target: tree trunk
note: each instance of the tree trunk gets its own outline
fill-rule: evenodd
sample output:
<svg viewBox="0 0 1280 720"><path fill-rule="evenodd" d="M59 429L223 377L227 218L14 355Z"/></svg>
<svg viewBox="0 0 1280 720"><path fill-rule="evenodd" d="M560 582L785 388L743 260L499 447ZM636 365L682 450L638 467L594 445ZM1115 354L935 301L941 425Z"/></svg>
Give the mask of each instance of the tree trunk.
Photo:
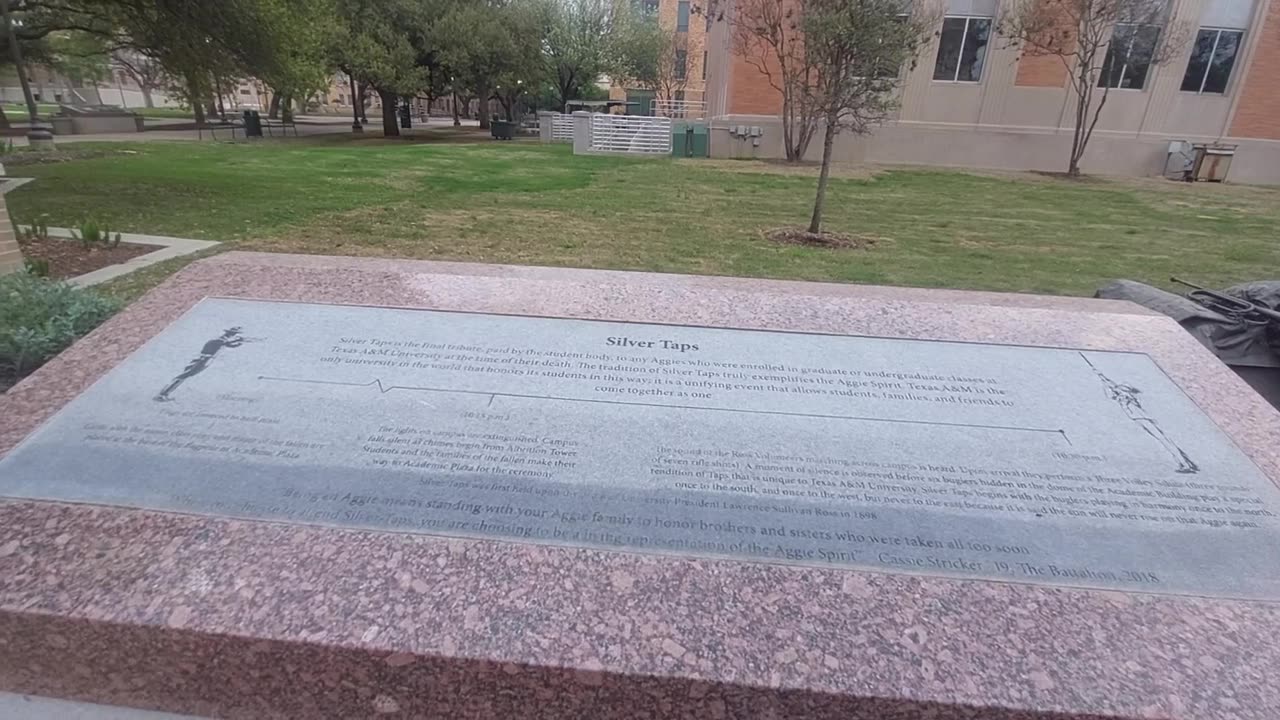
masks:
<svg viewBox="0 0 1280 720"><path fill-rule="evenodd" d="M12 23L9 4L6 0L0 0L3 24L10 50L10 59L18 76L27 106L30 122L28 134L29 143L33 146L52 148L54 143L52 133L40 123L38 110L27 75L26 68Z"/></svg>
<svg viewBox="0 0 1280 720"><path fill-rule="evenodd" d="M0 105L0 129L8 129L12 126L5 112L2 105Z"/></svg>
<svg viewBox="0 0 1280 720"><path fill-rule="evenodd" d="M280 112L282 117L285 122L293 122L293 98L292 93L283 93L280 102Z"/></svg>
<svg viewBox="0 0 1280 720"><path fill-rule="evenodd" d="M456 92L452 92L452 101L451 101L453 120L453 125L456 127L460 126L458 102L458 97Z"/></svg>
<svg viewBox="0 0 1280 720"><path fill-rule="evenodd" d="M146 108L155 108L152 92L149 86L142 85L141 89L144 99L144 104Z"/></svg>
<svg viewBox="0 0 1280 720"><path fill-rule="evenodd" d="M201 100L201 92L198 81L194 74L188 73L186 79L188 100L192 106L194 120L199 125L203 125L207 123L207 117L204 106Z"/></svg>
<svg viewBox="0 0 1280 720"><path fill-rule="evenodd" d="M836 130L836 123L835 118L828 117L824 134L824 143L821 167L813 211L808 231L816 235L821 232L822 215L825 201L825 195L828 183L831 158Z"/></svg>
<svg viewBox="0 0 1280 720"><path fill-rule="evenodd" d="M384 137L396 137L400 136L400 131L396 112L398 96L394 93L378 89L377 91L381 100L383 117L382 118Z"/></svg>
<svg viewBox="0 0 1280 720"><path fill-rule="evenodd" d="M352 132L363 132L363 127L361 123L359 106L360 98L358 97L357 86L354 77L349 76L353 117Z"/></svg>
<svg viewBox="0 0 1280 720"><path fill-rule="evenodd" d="M281 99L281 93L274 90L269 106L268 118L273 120L279 118Z"/></svg>
<svg viewBox="0 0 1280 720"><path fill-rule="evenodd" d="M489 98L491 94L488 88L482 87L478 93L479 103L477 115L480 129L490 129L489 102Z"/></svg>

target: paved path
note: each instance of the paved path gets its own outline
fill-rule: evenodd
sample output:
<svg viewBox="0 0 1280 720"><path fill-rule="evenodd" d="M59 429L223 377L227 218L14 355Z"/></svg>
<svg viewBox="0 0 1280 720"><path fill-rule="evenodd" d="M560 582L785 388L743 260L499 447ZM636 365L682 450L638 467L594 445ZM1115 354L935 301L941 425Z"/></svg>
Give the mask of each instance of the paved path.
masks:
<svg viewBox="0 0 1280 720"><path fill-rule="evenodd" d="M196 130L176 129L170 130L163 127L188 125L190 121L174 120L147 120L148 131L138 133L111 133L55 136L55 143L91 142L201 141L201 133ZM297 132L300 137L309 137L350 133L350 118L339 116L298 116ZM433 117L424 125L415 119L414 128L438 129L452 127L452 120L448 118ZM366 128L366 135L381 135L381 118L370 116L371 123ZM25 136L10 137L16 147L28 145ZM224 141L232 139L228 130L218 130L217 140ZM462 120L463 127L478 127L478 122L473 120ZM203 134L203 141L211 141L210 131L205 130ZM243 133L237 132L236 140L244 140ZM288 137L294 137L291 130ZM413 131L404 131L409 135Z"/></svg>

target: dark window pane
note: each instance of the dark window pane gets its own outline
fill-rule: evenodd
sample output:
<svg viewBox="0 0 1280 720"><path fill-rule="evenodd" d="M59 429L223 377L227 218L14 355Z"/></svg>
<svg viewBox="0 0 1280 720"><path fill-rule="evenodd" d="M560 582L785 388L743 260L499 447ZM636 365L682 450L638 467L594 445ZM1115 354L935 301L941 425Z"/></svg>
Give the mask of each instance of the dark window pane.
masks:
<svg viewBox="0 0 1280 720"><path fill-rule="evenodd" d="M687 67L687 51L683 50L677 50L675 53L674 74L676 79L683 79L686 77Z"/></svg>
<svg viewBox="0 0 1280 720"><path fill-rule="evenodd" d="M1214 44L1219 31L1202 29L1198 32L1181 86L1181 91L1199 92L1212 56Z"/></svg>
<svg viewBox="0 0 1280 720"><path fill-rule="evenodd" d="M1109 47L1101 69L1098 85L1100 87L1118 87L1124 67L1123 57L1124 53L1116 43L1116 39L1113 35L1113 41Z"/></svg>
<svg viewBox="0 0 1280 720"><path fill-rule="evenodd" d="M1217 47L1210 65L1204 86L1203 91L1214 93L1225 93L1230 76L1242 38L1242 32L1234 31L1221 31Z"/></svg>
<svg viewBox="0 0 1280 720"><path fill-rule="evenodd" d="M991 21L987 19L970 18L968 24L968 28L965 38L960 59L958 80L975 82L981 79L981 72L990 35Z"/></svg>
<svg viewBox="0 0 1280 720"><path fill-rule="evenodd" d="M1156 26L1144 25L1135 28L1133 32L1133 39L1129 49L1126 66L1121 87L1129 89L1142 89L1145 84L1145 79L1149 71L1155 47L1159 37L1160 28Z"/></svg>
<svg viewBox="0 0 1280 720"><path fill-rule="evenodd" d="M690 2L687 0L679 0L677 7L677 31L682 32L687 32L689 28Z"/></svg>
<svg viewBox="0 0 1280 720"><path fill-rule="evenodd" d="M955 79L962 47L966 22L966 18L953 18L949 17L944 19L937 58L935 65L934 80L951 80Z"/></svg>
<svg viewBox="0 0 1280 720"><path fill-rule="evenodd" d="M1159 39L1160 27L1151 25L1116 24L1099 79L1099 87L1107 87L1133 89L1143 89L1150 66L1156 43Z"/></svg>

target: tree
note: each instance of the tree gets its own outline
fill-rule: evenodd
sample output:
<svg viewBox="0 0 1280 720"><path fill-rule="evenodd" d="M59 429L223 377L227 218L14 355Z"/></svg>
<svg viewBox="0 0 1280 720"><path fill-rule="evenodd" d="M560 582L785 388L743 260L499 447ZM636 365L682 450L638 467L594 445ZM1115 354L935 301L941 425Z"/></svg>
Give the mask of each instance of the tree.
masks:
<svg viewBox="0 0 1280 720"><path fill-rule="evenodd" d="M154 108L153 92L165 87L171 83L171 79L160 63L153 59L139 53L121 50L115 53L114 57L115 63L128 74L139 87L143 95L145 107Z"/></svg>
<svg viewBox="0 0 1280 720"><path fill-rule="evenodd" d="M51 148L54 144L52 133L40 123L37 107L27 75L27 67L22 53L20 40L16 32L9 0L0 0L0 22L3 26L4 39L8 47L8 56L18 76L28 111L30 126L29 124L28 140L31 146Z"/></svg>
<svg viewBox="0 0 1280 720"><path fill-rule="evenodd" d="M400 135L396 112L401 97L414 97L431 82L432 70L440 64L440 49L438 45L438 23L451 4L450 0L338 0L339 29L329 44L336 66L356 79L362 87L369 87L378 93L382 106L384 135L390 137Z"/></svg>
<svg viewBox="0 0 1280 720"><path fill-rule="evenodd" d="M618 13L615 20L613 50L613 80L615 84L623 84L652 90L659 100L674 100L686 89L688 82L688 33L677 32L674 27L663 27L655 15L634 10Z"/></svg>
<svg viewBox="0 0 1280 720"><path fill-rule="evenodd" d="M738 0L727 9L722 1L709 9L713 17L724 18L728 23L733 52L762 75L770 85L781 94L783 145L787 160L794 162L802 161L817 127L819 114L813 89L817 81L816 71L806 54L802 28L807 0Z"/></svg>
<svg viewBox="0 0 1280 720"><path fill-rule="evenodd" d="M18 41L34 41L61 31L73 30L99 37L107 54L127 51L152 60L179 81L198 121L203 122L206 103L213 98L218 79L252 76L265 79L277 86L303 83L298 78L317 76L317 27L333 16L331 0L220 0L216 2L190 2L186 0L1 0L6 8L22 15Z"/></svg>
<svg viewBox="0 0 1280 720"><path fill-rule="evenodd" d="M1000 19L997 27L1009 44L1020 48L1023 56L1057 57L1067 69L1075 102L1072 141L1067 172L1071 177L1080 175L1080 163L1112 89L1118 87L1141 87L1149 68L1170 61L1184 45L1188 29L1185 25L1170 23L1167 0L1013 0Z"/></svg>
<svg viewBox="0 0 1280 720"><path fill-rule="evenodd" d="M913 67L920 50L930 39L941 19L935 10L913 9L905 0L739 0L728 11L712 6L708 11L712 17L728 20L734 51L760 72L782 96L783 141L788 161L802 161L820 125L824 131L821 166L808 233L820 234L835 137L842 133L865 134L885 120L898 105L898 87L905 68Z"/></svg>
<svg viewBox="0 0 1280 720"><path fill-rule="evenodd" d="M457 5L440 22L438 29L441 61L460 90L471 90L480 100L479 122L483 129L489 127L488 100L494 96L501 102L509 120L514 120L517 103L527 89L540 83L545 72L542 52L551 24L550 6L536 0L489 0L485 2Z"/></svg>
<svg viewBox="0 0 1280 720"><path fill-rule="evenodd" d="M613 64L612 30L615 10L628 8L627 3L613 0L552 0L552 12L549 32L545 45L546 61L555 91L559 111L564 112L568 102L578 98L584 88L594 84L601 75L611 69Z"/></svg>
<svg viewBox="0 0 1280 720"><path fill-rule="evenodd" d="M399 95L415 93L425 80L424 72L416 64L418 52L404 28L416 20L416 6L406 0L338 0L338 10L342 25L334 40L333 50L338 66L365 87L373 87L382 102L384 136L399 136L399 127L395 113Z"/></svg>
<svg viewBox="0 0 1280 720"><path fill-rule="evenodd" d="M805 90L823 120L824 134L821 167L808 233L819 234L835 137L842 132L864 134L883 121L898 104L897 87L905 67L913 67L920 50L928 41L940 20L939 15L923 12L907 14L908 7L900 0L806 0L803 9L804 54L815 82L811 90Z"/></svg>

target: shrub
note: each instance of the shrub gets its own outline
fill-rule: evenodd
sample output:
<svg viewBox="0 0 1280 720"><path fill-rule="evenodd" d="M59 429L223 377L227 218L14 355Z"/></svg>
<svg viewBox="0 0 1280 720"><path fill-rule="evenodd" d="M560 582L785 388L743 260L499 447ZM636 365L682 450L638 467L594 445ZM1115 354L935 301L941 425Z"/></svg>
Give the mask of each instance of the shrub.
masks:
<svg viewBox="0 0 1280 720"><path fill-rule="evenodd" d="M87 250L97 246L108 248L118 247L122 239L121 234L117 232L113 237L109 228L105 226L99 226L95 221L86 221L80 224L79 232L72 230L73 237L78 240L83 248ZM44 230L47 234L47 225Z"/></svg>
<svg viewBox="0 0 1280 720"><path fill-rule="evenodd" d="M0 390L33 371L112 315L118 308L117 302L91 291L25 273L13 273L0 277Z"/></svg>
<svg viewBox="0 0 1280 720"><path fill-rule="evenodd" d="M24 266L27 273L39 277L47 277L50 273L50 265L48 260L39 258L24 258Z"/></svg>

